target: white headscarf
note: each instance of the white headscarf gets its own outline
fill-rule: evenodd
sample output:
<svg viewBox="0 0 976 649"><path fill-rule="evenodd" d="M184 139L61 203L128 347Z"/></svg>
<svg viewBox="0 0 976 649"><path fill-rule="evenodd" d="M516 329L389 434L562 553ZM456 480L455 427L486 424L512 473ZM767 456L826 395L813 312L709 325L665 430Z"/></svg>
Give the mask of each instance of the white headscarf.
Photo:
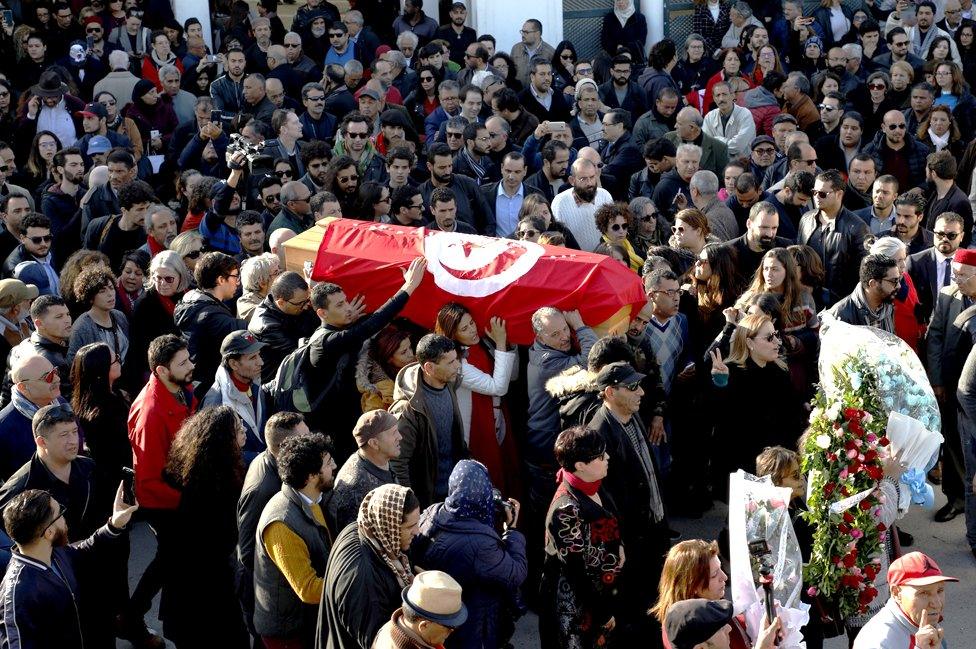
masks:
<svg viewBox="0 0 976 649"><path fill-rule="evenodd" d="M636 11L632 0L629 0L627 9L622 10L618 9L614 1L614 12L622 27L626 26L627 21Z"/></svg>

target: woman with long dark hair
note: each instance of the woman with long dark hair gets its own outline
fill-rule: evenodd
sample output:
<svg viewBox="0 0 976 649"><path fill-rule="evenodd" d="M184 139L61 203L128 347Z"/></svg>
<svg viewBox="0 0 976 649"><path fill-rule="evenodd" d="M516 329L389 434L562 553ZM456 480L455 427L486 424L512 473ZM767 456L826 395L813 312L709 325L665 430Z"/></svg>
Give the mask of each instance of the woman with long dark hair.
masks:
<svg viewBox="0 0 976 649"><path fill-rule="evenodd" d="M410 92L404 100L404 107L408 110L415 129L420 134L424 134L424 119L440 106L437 90L439 84L443 77L443 69L438 69L429 65L423 65L417 69L417 87Z"/></svg>
<svg viewBox="0 0 976 649"><path fill-rule="evenodd" d="M413 345L407 330L392 324L386 327L364 344L357 363L356 376L357 386L361 393L361 405L363 413L377 409L389 409L393 402L394 381L400 369L415 361Z"/></svg>
<svg viewBox="0 0 976 649"><path fill-rule="evenodd" d="M575 83L573 76L575 72L575 66L578 60L578 55L575 47L569 40L563 40L556 47L551 61L553 78L552 89L556 92L561 92L569 86L573 86Z"/></svg>
<svg viewBox="0 0 976 649"><path fill-rule="evenodd" d="M143 250L133 250L124 255L119 269L117 285L117 298L116 302L119 309L127 318L131 318L134 303L145 293L145 279L149 269L150 257L149 253Z"/></svg>
<svg viewBox="0 0 976 649"><path fill-rule="evenodd" d="M0 79L0 140L12 145L14 142L14 138L16 115L16 99L13 88L9 81L5 79Z"/></svg>
<svg viewBox="0 0 976 649"><path fill-rule="evenodd" d="M496 71L500 73L507 87L519 93L524 87L517 77L517 67L510 55L504 52L497 52L490 58L490 64Z"/></svg>
<svg viewBox="0 0 976 649"><path fill-rule="evenodd" d="M141 79L132 90L131 102L126 108L124 114L136 123L147 153L164 153L173 134L179 124L171 101L168 96L161 95L150 81Z"/></svg>
<svg viewBox="0 0 976 649"><path fill-rule="evenodd" d="M506 326L504 321L495 316L484 329L485 336L479 335L479 328L469 310L457 302L449 302L441 308L436 319L435 332L449 338L457 344L461 359L460 384L456 389L464 436L472 456L487 466L493 484L497 485L507 496L518 493L519 486L510 467L518 465L518 454L511 426L507 402L504 398L508 391L517 358L514 351L508 349Z"/></svg>
<svg viewBox="0 0 976 649"><path fill-rule="evenodd" d="M228 405L204 409L185 420L171 447L163 477L182 494L173 524L175 533L193 541L191 547L168 566L163 585L160 617L164 618L164 635L180 649L220 646L235 649L242 649L248 645L240 609L235 592L233 563L238 535L236 510L245 472L242 451L245 441L245 432L236 413Z"/></svg>
<svg viewBox="0 0 976 649"><path fill-rule="evenodd" d="M731 25L730 13L731 3L720 0L695 0L695 6L692 21L692 31L703 36L705 43L704 57L710 58L721 46L722 40Z"/></svg>
<svg viewBox="0 0 976 649"><path fill-rule="evenodd" d="M53 174L52 160L56 152L63 148L61 141L53 132L46 130L38 131L30 145L26 168L28 179L28 188L34 187L35 200L39 203L39 198L50 185L61 180Z"/></svg>

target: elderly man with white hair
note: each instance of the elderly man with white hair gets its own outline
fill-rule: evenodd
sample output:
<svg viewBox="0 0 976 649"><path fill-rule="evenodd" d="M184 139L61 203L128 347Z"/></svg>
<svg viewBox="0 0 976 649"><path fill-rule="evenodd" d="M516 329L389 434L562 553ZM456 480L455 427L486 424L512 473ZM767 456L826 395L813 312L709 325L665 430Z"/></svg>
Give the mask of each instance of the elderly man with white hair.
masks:
<svg viewBox="0 0 976 649"><path fill-rule="evenodd" d="M717 176L709 170L699 170L690 178L689 187L692 204L706 216L711 231L720 241L728 241L739 236L739 229L734 215L730 208L722 201L718 200L719 181Z"/></svg>
<svg viewBox="0 0 976 649"><path fill-rule="evenodd" d="M678 147L682 144L693 144L701 148L700 168L710 170L718 176L722 175L729 160L729 149L726 144L703 132L704 119L697 109L689 106L678 111L675 123L675 130L666 133L664 137Z"/></svg>
<svg viewBox="0 0 976 649"><path fill-rule="evenodd" d="M753 14L752 6L744 0L739 0L732 5L729 13L730 23L730 27L723 37L721 43L721 48L735 48L739 47L742 32L747 25L764 26Z"/></svg>
<svg viewBox="0 0 976 649"><path fill-rule="evenodd" d="M127 99L131 97L133 89L140 79L129 71L129 56L124 50L113 50L108 57L110 72L95 84L92 97L97 98L102 92L110 92L114 97Z"/></svg>
<svg viewBox="0 0 976 649"><path fill-rule="evenodd" d="M694 175L699 171L702 158L702 148L696 145L686 143L678 145L675 157L675 167L662 175L660 180L654 190L652 199L662 214L672 214L688 206L691 201L690 182Z"/></svg>
<svg viewBox="0 0 976 649"><path fill-rule="evenodd" d="M417 35L410 31L404 31L397 36L396 43L397 48L405 57L407 67L412 67L413 58L419 45L419 39Z"/></svg>
<svg viewBox="0 0 976 649"><path fill-rule="evenodd" d="M580 155L570 168L569 183L572 187L556 195L552 202L551 209L554 219L568 227L583 251L591 251L601 242L601 235L595 224L595 213L600 206L614 202L611 193L599 186L599 169L594 162L584 157L581 150Z"/></svg>
<svg viewBox="0 0 976 649"><path fill-rule="evenodd" d="M159 67L159 77L163 92L171 98L174 110L180 124L186 122L194 117L195 96L189 92L181 88L182 73L175 65L167 64Z"/></svg>

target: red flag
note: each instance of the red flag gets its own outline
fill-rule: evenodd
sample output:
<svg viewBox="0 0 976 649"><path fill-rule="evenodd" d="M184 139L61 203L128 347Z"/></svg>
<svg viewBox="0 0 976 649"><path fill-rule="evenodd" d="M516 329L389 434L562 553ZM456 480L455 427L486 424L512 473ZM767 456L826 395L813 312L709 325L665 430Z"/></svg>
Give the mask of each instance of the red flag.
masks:
<svg viewBox="0 0 976 649"><path fill-rule="evenodd" d="M439 309L449 301L457 301L469 309L478 325L484 327L493 315L506 319L509 339L516 344L531 344L534 339L530 319L533 312L544 305L564 310L579 310L586 325L599 325L626 306L642 307L646 301L639 276L620 263L604 255L527 242L336 218L327 225L317 254L312 276L315 281L329 281L340 285L348 296L364 295L368 312L374 311L393 295L403 282L402 271L420 254L428 260L428 272L402 314L421 326L432 329Z"/></svg>

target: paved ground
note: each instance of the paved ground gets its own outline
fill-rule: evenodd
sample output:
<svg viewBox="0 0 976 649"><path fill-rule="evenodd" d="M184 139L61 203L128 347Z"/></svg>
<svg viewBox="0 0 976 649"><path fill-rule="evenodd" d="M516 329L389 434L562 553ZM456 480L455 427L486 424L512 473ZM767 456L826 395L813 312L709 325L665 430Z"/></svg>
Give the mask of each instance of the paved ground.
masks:
<svg viewBox="0 0 976 649"><path fill-rule="evenodd" d="M945 631L949 648L976 647L976 618L973 614L973 603L976 599L976 563L964 541L965 527L962 515L949 523L933 523L931 513L914 507L902 522L904 528L915 536L915 548L924 551L932 556L946 573L961 579L960 584L949 584ZM672 525L682 532L684 539L693 538L714 539L725 524L726 506L720 503L700 520L676 519ZM130 563L130 583L133 588L145 566L154 543L145 525L140 523L133 532L133 551ZM536 617L530 614L520 621L514 643L518 649L531 649L539 646ZM847 649L846 640L839 638L826 642L827 649ZM161 624L154 618L158 610L155 605L148 619L151 626L161 630ZM938 494L936 508L944 504L944 497ZM120 641L118 647L129 647L128 643Z"/></svg>

